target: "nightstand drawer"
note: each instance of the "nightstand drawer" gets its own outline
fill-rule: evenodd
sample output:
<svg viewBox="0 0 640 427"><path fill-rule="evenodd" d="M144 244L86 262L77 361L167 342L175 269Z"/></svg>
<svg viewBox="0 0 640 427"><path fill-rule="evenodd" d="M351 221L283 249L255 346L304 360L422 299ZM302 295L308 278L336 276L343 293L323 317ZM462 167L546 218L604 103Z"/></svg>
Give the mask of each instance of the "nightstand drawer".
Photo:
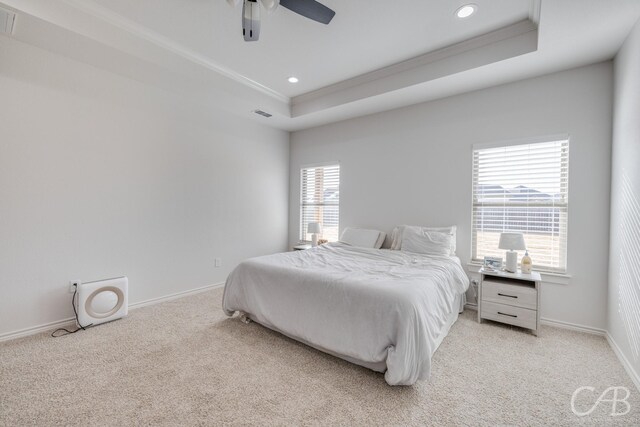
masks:
<svg viewBox="0 0 640 427"><path fill-rule="evenodd" d="M537 292L534 287L530 287L497 282L485 279L482 285L482 300L502 304L506 304L518 307L528 308L534 310L537 308Z"/></svg>
<svg viewBox="0 0 640 427"><path fill-rule="evenodd" d="M483 301L481 311L481 318L488 319L521 327L531 329L537 329L537 311L529 309L502 304L498 304L484 300Z"/></svg>

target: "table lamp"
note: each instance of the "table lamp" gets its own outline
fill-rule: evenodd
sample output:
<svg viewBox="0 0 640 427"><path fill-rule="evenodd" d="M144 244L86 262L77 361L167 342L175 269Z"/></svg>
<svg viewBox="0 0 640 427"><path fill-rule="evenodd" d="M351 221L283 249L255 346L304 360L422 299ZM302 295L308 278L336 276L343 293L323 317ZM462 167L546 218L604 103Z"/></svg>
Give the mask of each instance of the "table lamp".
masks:
<svg viewBox="0 0 640 427"><path fill-rule="evenodd" d="M321 233L321 224L318 222L310 222L312 223L308 223L307 229L307 233L311 233L312 235L312 246L317 246L318 242L318 234Z"/></svg>
<svg viewBox="0 0 640 427"><path fill-rule="evenodd" d="M507 249L505 270L513 273L517 273L517 250L525 250L526 248L524 238L522 233L501 233L499 243L499 249Z"/></svg>

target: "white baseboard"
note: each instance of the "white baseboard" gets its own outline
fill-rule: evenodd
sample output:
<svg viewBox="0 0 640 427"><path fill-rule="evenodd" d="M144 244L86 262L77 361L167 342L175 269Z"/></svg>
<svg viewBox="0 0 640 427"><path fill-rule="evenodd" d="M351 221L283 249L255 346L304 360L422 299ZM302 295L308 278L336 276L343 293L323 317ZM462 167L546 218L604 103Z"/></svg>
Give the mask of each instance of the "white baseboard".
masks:
<svg viewBox="0 0 640 427"><path fill-rule="evenodd" d="M135 309L164 302L180 298L186 296L195 294L203 292L217 288L223 287L225 282L218 283L209 285L198 288L193 289L172 294L143 301L129 304L129 309Z"/></svg>
<svg viewBox="0 0 640 427"><path fill-rule="evenodd" d="M638 390L640 392L640 377L622 351L611 335L607 331L606 338L610 346L616 355L628 374Z"/></svg>
<svg viewBox="0 0 640 427"><path fill-rule="evenodd" d="M541 324L557 328L566 329L592 334L601 336L605 336L606 332L605 330L577 324L561 321L545 318L540 318ZM471 303L465 304L465 309L469 309L474 311L478 310L477 304Z"/></svg>
<svg viewBox="0 0 640 427"><path fill-rule="evenodd" d="M541 318L539 323L549 326L563 329L567 329L601 336L605 336L607 332L603 329L596 328L562 321L545 318Z"/></svg>
<svg viewBox="0 0 640 427"><path fill-rule="evenodd" d="M47 323L35 326L22 329L21 330L4 333L0 335L0 342L6 341L27 336L36 334L58 328L67 327L73 327L75 324L75 318L72 317L57 321Z"/></svg>
<svg viewBox="0 0 640 427"><path fill-rule="evenodd" d="M0 342L28 336L48 331L53 329L65 327L71 327L75 326L75 318L72 317L15 331L0 334ZM222 287L224 286L224 282L222 282L168 295L130 304L129 305L129 309L135 310L135 309L172 300L183 297Z"/></svg>

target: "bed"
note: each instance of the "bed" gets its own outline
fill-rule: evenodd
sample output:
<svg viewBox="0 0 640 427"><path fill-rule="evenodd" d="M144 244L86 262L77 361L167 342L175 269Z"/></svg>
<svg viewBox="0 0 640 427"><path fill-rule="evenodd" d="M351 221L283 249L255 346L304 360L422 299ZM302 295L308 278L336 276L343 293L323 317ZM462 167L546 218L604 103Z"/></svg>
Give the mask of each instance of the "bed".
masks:
<svg viewBox="0 0 640 427"><path fill-rule="evenodd" d="M470 284L457 256L426 255L400 251L357 247L338 242L323 245L306 250L263 256L244 261L229 275L224 289L223 310L230 317L237 312L264 326L325 352L376 371L385 373L385 381L391 385L410 385L430 375L432 356L457 318L464 304L464 294Z"/></svg>

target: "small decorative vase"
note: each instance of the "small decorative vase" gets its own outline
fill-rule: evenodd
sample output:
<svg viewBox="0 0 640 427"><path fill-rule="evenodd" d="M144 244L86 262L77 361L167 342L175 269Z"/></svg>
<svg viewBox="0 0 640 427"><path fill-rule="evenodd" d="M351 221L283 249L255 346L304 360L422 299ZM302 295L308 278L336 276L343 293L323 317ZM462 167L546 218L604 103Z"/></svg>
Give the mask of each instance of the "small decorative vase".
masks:
<svg viewBox="0 0 640 427"><path fill-rule="evenodd" d="M527 250L521 261L521 272L525 274L530 274L532 269L532 260L529 255Z"/></svg>

